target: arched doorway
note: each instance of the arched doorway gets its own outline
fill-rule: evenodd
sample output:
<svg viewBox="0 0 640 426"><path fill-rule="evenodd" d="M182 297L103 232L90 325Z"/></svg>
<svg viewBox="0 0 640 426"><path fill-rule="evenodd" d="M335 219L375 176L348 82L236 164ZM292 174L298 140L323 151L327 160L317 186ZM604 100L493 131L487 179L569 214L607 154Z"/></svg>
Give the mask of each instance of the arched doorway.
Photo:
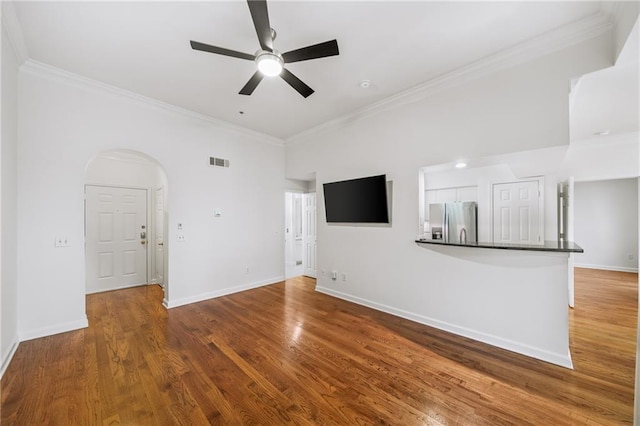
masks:
<svg viewBox="0 0 640 426"><path fill-rule="evenodd" d="M166 173L156 160L143 153L127 150L113 150L100 153L88 162L85 171L85 258L86 294L156 283L164 288L165 298L168 292L167 273L167 248L165 238L166 210L168 194Z"/></svg>

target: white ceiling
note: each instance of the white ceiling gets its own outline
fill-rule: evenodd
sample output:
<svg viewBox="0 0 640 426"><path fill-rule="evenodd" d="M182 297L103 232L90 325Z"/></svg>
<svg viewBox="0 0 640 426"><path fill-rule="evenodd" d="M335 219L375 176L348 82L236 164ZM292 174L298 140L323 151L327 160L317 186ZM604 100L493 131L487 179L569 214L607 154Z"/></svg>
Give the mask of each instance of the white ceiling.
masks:
<svg viewBox="0 0 640 426"><path fill-rule="evenodd" d="M214 2L27 2L14 4L30 58L111 85L157 100L283 139L353 112L453 70L573 22L600 13L600 2L409 2L385 1L359 2L270 1L269 6L271 25L279 34L274 46L282 52L337 38L340 56L290 64L287 68L316 91L306 100L279 78L263 80L252 96L238 95L239 91L255 71L254 62L196 51L190 48L189 39L253 54L259 47L247 5L244 1ZM372 80L369 89L359 88L362 79Z"/></svg>

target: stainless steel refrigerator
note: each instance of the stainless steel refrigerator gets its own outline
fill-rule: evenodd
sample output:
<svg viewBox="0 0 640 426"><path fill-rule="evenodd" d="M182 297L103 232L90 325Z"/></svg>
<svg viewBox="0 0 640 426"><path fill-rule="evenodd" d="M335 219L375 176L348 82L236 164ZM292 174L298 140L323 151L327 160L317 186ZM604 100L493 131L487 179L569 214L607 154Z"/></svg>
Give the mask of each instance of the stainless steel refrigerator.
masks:
<svg viewBox="0 0 640 426"><path fill-rule="evenodd" d="M448 203L429 204L429 217L432 240L440 240L447 243L463 244L468 243L477 243L477 202L448 202Z"/></svg>

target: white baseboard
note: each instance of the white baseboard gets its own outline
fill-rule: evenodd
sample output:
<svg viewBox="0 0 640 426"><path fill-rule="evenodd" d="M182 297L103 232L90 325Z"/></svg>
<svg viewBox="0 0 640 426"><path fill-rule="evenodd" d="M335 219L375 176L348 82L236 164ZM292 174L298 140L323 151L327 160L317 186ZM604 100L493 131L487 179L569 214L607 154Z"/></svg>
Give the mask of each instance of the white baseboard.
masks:
<svg viewBox="0 0 640 426"><path fill-rule="evenodd" d="M611 271L625 272L638 273L638 268L634 268L618 266L603 265L599 265L585 264L574 263L574 267L590 269L608 270Z"/></svg>
<svg viewBox="0 0 640 426"><path fill-rule="evenodd" d="M17 336L16 336L13 341L11 345L10 349L6 355L2 360L2 362L0 366L0 378L2 378L12 359L19 345L19 341L17 340Z"/></svg>
<svg viewBox="0 0 640 426"><path fill-rule="evenodd" d="M280 282L284 280L284 276L280 276L256 282L214 291L175 300L163 299L163 305L168 309L219 297L252 289Z"/></svg>
<svg viewBox="0 0 640 426"><path fill-rule="evenodd" d="M316 286L316 291L390 314L458 335L489 344L504 349L521 354L544 361L567 368L573 369L573 366L570 353L563 354L550 352L546 350L538 348L478 331L458 326L413 313L349 295L335 290L320 286Z"/></svg>
<svg viewBox="0 0 640 426"><path fill-rule="evenodd" d="M63 323L41 328L18 333L18 337L20 342L53 335L66 332L80 329L88 327L88 320L85 315L85 318L80 320Z"/></svg>

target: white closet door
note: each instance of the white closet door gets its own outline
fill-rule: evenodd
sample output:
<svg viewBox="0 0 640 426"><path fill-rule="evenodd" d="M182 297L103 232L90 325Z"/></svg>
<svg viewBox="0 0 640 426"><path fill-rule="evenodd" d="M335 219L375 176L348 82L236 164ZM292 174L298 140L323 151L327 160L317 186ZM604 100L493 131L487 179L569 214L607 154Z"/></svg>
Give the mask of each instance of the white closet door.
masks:
<svg viewBox="0 0 640 426"><path fill-rule="evenodd" d="M493 234L494 242L501 243L538 244L543 242L541 226L540 195L539 180L493 184Z"/></svg>

